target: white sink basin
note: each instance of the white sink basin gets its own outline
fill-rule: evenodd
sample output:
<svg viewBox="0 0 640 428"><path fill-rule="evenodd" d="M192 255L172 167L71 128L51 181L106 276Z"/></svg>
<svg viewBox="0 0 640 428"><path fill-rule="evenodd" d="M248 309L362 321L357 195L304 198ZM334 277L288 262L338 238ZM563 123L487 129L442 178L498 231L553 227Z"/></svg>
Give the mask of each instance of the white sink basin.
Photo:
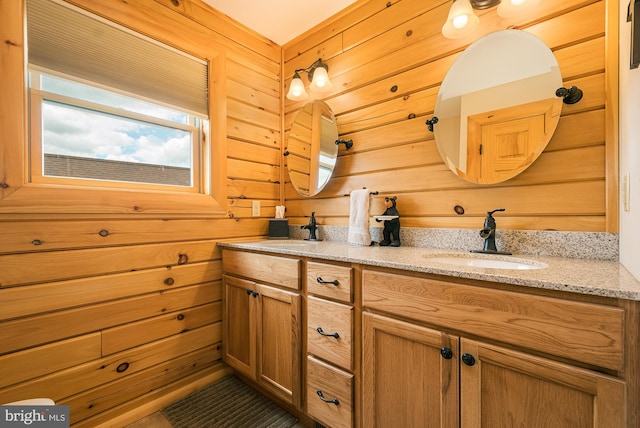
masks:
<svg viewBox="0 0 640 428"><path fill-rule="evenodd" d="M471 256L424 256L429 258L433 262L459 266L464 267L489 268L496 269L521 270L543 269L547 267L545 263L519 259L508 260L494 259L490 259Z"/></svg>

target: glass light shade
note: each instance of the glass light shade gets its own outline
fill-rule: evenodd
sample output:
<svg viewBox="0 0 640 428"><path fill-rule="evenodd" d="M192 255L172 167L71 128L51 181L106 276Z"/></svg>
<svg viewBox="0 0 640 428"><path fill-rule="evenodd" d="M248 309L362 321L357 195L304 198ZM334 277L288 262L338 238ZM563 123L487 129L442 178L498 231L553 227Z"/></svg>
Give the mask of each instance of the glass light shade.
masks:
<svg viewBox="0 0 640 428"><path fill-rule="evenodd" d="M295 101L308 99L308 95L305 89L304 84L298 73L295 73L293 78L290 84L290 88L287 94L287 98Z"/></svg>
<svg viewBox="0 0 640 428"><path fill-rule="evenodd" d="M540 0L502 0L497 9L497 14L502 17L510 17L517 16L530 11L542 1Z"/></svg>
<svg viewBox="0 0 640 428"><path fill-rule="evenodd" d="M332 88L332 84L329 78L327 70L323 66L318 66L313 72L313 77L309 89L315 92L326 92Z"/></svg>
<svg viewBox="0 0 640 428"><path fill-rule="evenodd" d="M442 28L442 33L446 38L454 39L463 37L473 32L479 24L479 19L473 10L469 0L455 0L449 12L447 20Z"/></svg>

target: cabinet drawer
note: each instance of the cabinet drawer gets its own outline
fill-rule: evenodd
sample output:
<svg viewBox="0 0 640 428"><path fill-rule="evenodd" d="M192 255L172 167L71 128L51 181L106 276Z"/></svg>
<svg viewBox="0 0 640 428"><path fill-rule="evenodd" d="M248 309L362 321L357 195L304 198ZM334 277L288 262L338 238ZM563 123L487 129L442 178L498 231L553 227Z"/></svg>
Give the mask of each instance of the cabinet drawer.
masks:
<svg viewBox="0 0 640 428"><path fill-rule="evenodd" d="M353 375L333 367L310 356L307 360L307 413L314 419L333 428L352 427L353 411Z"/></svg>
<svg viewBox="0 0 640 428"><path fill-rule="evenodd" d="M426 278L374 271L363 271L363 306L467 333L480 336L610 369L619 370L623 369L623 331L624 309L603 305L494 289Z"/></svg>
<svg viewBox="0 0 640 428"><path fill-rule="evenodd" d="M352 370L352 342L353 308L349 306L338 303L328 301L310 296L307 300L307 334L308 352L331 362L343 368ZM340 337L329 336L336 334ZM322 334L317 330L321 328Z"/></svg>
<svg viewBox="0 0 640 428"><path fill-rule="evenodd" d="M352 268L350 267L314 262L307 262L307 289L309 293L334 299L348 303L352 302ZM337 284L331 283L337 280Z"/></svg>
<svg viewBox="0 0 640 428"><path fill-rule="evenodd" d="M296 259L240 251L236 251L224 249L222 253L222 258L223 270L227 273L238 275L251 278L259 282L266 282L297 290L300 288L300 267L301 261Z"/></svg>

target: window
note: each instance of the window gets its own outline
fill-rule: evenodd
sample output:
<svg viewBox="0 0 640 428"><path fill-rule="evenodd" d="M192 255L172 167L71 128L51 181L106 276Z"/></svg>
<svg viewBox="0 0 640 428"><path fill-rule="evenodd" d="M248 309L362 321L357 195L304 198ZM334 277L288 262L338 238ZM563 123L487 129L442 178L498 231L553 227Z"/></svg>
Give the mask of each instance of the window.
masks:
<svg viewBox="0 0 640 428"><path fill-rule="evenodd" d="M35 0L27 2L29 56L30 148L29 178L31 182L131 188L167 188L174 191L203 192L202 171L207 126L207 63L75 8L49 0Z"/></svg>

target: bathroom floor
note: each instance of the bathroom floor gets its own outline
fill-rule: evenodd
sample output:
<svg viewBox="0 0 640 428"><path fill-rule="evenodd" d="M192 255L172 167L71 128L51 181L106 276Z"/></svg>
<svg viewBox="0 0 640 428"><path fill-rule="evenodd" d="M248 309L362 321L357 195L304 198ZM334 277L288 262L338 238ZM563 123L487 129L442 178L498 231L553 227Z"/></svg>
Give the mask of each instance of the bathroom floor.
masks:
<svg viewBox="0 0 640 428"><path fill-rule="evenodd" d="M173 428L170 422L163 416L161 412L156 412L142 419L131 424L126 426L125 428ZM299 422L291 428L304 428L304 425Z"/></svg>
<svg viewBox="0 0 640 428"><path fill-rule="evenodd" d="M170 422L163 416L161 412L156 412L146 417L131 424L126 426L125 428L173 428Z"/></svg>

